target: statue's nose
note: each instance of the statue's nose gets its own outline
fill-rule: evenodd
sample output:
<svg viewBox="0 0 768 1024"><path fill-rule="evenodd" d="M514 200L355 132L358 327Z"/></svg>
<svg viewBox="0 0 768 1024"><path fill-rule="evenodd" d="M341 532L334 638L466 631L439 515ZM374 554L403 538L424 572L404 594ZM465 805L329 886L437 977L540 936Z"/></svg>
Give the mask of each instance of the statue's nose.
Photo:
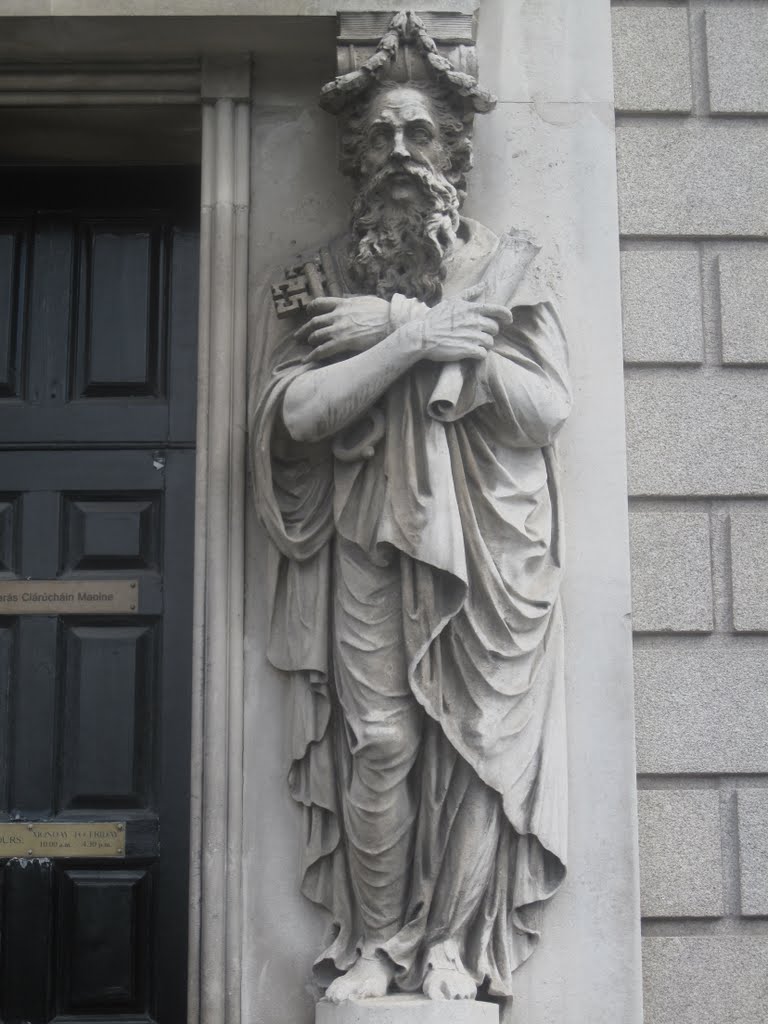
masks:
<svg viewBox="0 0 768 1024"><path fill-rule="evenodd" d="M402 132L396 132L393 142L392 156L401 159L407 159L409 155L405 142L404 136Z"/></svg>

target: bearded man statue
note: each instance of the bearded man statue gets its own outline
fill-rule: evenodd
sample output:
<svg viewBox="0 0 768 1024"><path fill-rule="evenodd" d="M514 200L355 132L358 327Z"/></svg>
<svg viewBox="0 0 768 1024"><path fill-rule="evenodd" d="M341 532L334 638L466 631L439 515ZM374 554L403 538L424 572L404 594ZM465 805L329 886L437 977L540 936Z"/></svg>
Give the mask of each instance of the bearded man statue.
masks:
<svg viewBox="0 0 768 1024"><path fill-rule="evenodd" d="M267 379L252 381L251 448L257 510L269 536L270 661L286 673L293 690L292 794L305 810L302 892L331 912L332 935L316 962L317 976L331 1002L415 991L437 1000L511 995L514 973L538 942L540 910L565 877L566 793L562 620L559 599L563 543L554 439L570 408L565 339L551 296L532 267L509 304L490 299L483 285L500 245L495 233L460 214L471 157L471 115L491 108L493 98L439 55L417 17L400 15L367 67L327 85L321 103L342 117L342 168L357 184L349 234L331 243L321 256L330 294L310 302L305 322L282 321L266 309L262 345L272 361ZM451 401L435 399L447 372L454 375ZM397 61L408 46L412 59Z"/></svg>

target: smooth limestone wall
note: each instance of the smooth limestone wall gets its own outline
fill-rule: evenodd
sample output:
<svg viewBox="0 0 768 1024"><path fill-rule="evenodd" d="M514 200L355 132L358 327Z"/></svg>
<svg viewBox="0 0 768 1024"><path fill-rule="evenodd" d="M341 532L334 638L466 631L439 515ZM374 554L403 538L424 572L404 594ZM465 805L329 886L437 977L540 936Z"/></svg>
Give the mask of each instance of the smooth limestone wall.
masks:
<svg viewBox="0 0 768 1024"><path fill-rule="evenodd" d="M768 1018L768 321L765 304L768 256L768 4L738 0L643 3L630 1L613 6L632 562L646 1024L764 1024Z"/></svg>
<svg viewBox="0 0 768 1024"><path fill-rule="evenodd" d="M619 266L610 15L602 0L482 0L478 46L482 81L500 97L498 110L476 121L476 162L466 212L501 231L512 225L532 230L552 250L558 250L562 269L558 287L570 339L576 403L561 444L569 554L565 599L568 678L571 811L570 876L545 917L542 946L520 974L518 996L505 1024L640 1024L641 1017L631 638ZM297 894L300 820L285 791L288 751L284 684L264 660L263 535L251 521L249 543L246 673L245 909L243 1015L250 1024L309 1024L312 1018L311 960L323 940L324 918ZM319 88L333 73L333 54L273 67L258 61L254 85L251 265L254 298L251 344L258 360L258 288L275 268L326 240L344 226L350 192L335 168L335 123L316 107Z"/></svg>

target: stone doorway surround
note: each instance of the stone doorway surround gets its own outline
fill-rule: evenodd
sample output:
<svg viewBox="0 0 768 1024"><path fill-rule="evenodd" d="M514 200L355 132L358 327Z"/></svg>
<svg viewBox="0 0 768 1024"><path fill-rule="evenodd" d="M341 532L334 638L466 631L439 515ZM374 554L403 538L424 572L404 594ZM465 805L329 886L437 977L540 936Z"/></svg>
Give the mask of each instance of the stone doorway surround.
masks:
<svg viewBox="0 0 768 1024"><path fill-rule="evenodd" d="M130 163L199 162L201 166L195 565L192 707L190 930L188 1020L238 1020L241 914L240 881L242 818L242 731L245 469L245 409L248 235L250 187L250 52L202 58L129 59L100 59L92 52L10 63L0 72L0 122L5 114L12 128L25 126L15 153L8 135L2 158L59 163ZM44 26L34 25L31 38L45 37ZM176 139L179 126L192 139ZM99 35L86 32L90 48ZM57 26L51 21L52 45Z"/></svg>
<svg viewBox="0 0 768 1024"><path fill-rule="evenodd" d="M81 158L94 159L76 122L110 128L114 161L200 160L202 169L194 645L189 1024L296 1024L308 1012L305 988L318 919L296 897L274 912L268 886L286 887L268 872L245 892L242 882L260 848L264 812L288 805L258 774L264 762L243 744L244 729L270 754L271 739L250 731L278 691L274 680L262 675L249 712L244 673L260 666L257 639L244 666L246 559L245 380L248 298L269 262L279 265L294 224L276 227L288 185L274 181L263 194L250 166L275 176L273 141L310 146L322 136L305 122L289 124L287 137L278 138L268 105L251 96L251 65L284 63L305 55L320 65L319 84L333 73L336 11L390 11L395 5L377 0L177 0L1 0L0 125L16 126L30 154L39 153L52 123L77 140ZM566 603L570 644L571 726L574 799L572 873L544 942L521 983L520 1003L510 1020L538 1024L607 1019L639 1024L639 916L637 886L626 494L609 11L603 0L482 0L478 46L481 78L502 100L496 123L478 126L471 215L502 227L524 210L527 227L564 246L566 312L574 326L577 411L563 444L570 556ZM291 978L296 989L281 1003L278 980L262 980L260 927L268 945L276 916L285 930L306 926L306 933L276 936L275 957L291 944L285 963L308 965ZM337 192L329 203L309 186L308 243L319 210L334 228L342 214ZM273 863L290 842L293 817L275 821ZM431 11L473 14L476 0L423 4ZM527 170L519 170L519 139L536 157ZM279 723L268 725L279 740Z"/></svg>

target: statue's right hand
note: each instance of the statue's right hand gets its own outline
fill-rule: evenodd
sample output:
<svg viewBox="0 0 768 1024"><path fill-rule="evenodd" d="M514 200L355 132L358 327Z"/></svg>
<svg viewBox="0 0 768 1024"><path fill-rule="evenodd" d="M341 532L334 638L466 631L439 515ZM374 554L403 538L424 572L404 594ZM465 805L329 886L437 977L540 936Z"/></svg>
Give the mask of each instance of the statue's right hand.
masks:
<svg viewBox="0 0 768 1024"><path fill-rule="evenodd" d="M493 346L494 340L500 329L512 323L512 314L506 307L496 304L468 301L463 297L443 301L433 308L420 323L423 327L421 358L437 362L451 362L466 359L482 360Z"/></svg>

